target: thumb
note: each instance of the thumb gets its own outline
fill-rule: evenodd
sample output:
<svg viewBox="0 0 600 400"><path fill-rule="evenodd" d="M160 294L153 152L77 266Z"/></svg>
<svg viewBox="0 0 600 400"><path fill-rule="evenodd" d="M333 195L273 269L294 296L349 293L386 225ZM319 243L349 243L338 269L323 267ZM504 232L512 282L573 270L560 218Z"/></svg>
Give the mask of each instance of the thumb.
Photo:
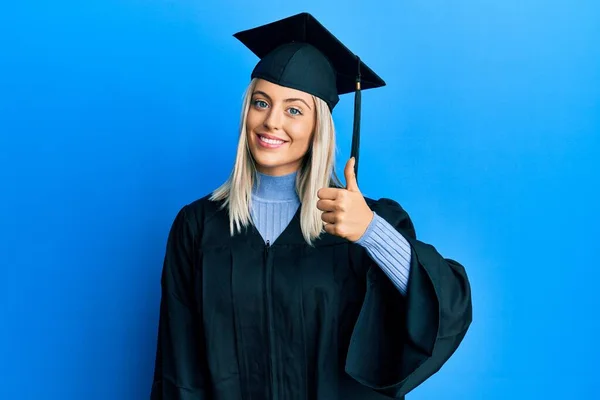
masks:
<svg viewBox="0 0 600 400"><path fill-rule="evenodd" d="M346 189L353 192L359 192L359 190L354 169L355 163L355 158L353 157L348 160L344 171L346 183Z"/></svg>

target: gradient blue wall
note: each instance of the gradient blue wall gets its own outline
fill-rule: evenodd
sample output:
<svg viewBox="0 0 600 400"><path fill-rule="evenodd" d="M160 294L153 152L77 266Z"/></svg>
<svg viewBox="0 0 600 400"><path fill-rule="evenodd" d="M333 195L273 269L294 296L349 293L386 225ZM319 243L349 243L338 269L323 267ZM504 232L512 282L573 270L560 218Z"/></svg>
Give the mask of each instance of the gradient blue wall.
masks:
<svg viewBox="0 0 600 400"><path fill-rule="evenodd" d="M226 179L234 154L241 96L256 58L231 37L234 32L305 10L313 13L387 80L388 87L364 93L360 187L370 197L394 197L411 213L421 239L432 243L445 255L462 260L471 277L474 297L474 323L462 347L438 374L413 392L411 399L590 399L597 395L598 323L599 240L600 60L600 4L596 1L489 0L449 1L274 2L142 0L62 1L47 2L1 2L0 11L0 399L145 399L148 395L153 365L161 266L167 232L179 207L205 194ZM339 131L340 171L350 151L352 97L344 98L334 114Z"/></svg>

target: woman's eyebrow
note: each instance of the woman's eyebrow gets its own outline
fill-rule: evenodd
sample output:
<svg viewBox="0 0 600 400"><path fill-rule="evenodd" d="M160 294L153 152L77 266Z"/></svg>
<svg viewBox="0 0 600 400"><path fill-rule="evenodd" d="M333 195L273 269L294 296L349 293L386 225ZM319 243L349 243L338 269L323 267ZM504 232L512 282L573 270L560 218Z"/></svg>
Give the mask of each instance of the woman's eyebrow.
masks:
<svg viewBox="0 0 600 400"><path fill-rule="evenodd" d="M287 102L299 101L303 103L307 106L309 110L313 110L311 108L306 101L300 98L289 98L284 101Z"/></svg>
<svg viewBox="0 0 600 400"><path fill-rule="evenodd" d="M265 97L270 101L272 100L270 96L266 93L262 91L254 91L253 96L256 95L261 95Z"/></svg>

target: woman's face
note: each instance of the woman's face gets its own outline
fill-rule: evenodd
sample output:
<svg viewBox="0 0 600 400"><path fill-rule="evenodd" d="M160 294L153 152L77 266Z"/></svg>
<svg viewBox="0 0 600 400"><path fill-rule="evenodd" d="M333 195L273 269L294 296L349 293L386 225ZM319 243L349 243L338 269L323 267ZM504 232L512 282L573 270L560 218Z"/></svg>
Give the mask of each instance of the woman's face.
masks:
<svg viewBox="0 0 600 400"><path fill-rule="evenodd" d="M289 174L298 170L312 140L316 117L315 104L311 95L301 91L277 85L264 80L258 80L252 96L247 118L246 132L248 137L249 147L259 172L269 175L276 176Z"/></svg>

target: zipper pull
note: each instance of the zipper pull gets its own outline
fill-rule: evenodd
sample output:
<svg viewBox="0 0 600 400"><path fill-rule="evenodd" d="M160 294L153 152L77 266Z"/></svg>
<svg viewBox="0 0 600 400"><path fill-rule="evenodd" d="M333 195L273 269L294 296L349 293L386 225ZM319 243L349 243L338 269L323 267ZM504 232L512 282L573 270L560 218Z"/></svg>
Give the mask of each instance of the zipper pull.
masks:
<svg viewBox="0 0 600 400"><path fill-rule="evenodd" d="M265 257L268 253L270 248L270 242L268 239L265 246Z"/></svg>

